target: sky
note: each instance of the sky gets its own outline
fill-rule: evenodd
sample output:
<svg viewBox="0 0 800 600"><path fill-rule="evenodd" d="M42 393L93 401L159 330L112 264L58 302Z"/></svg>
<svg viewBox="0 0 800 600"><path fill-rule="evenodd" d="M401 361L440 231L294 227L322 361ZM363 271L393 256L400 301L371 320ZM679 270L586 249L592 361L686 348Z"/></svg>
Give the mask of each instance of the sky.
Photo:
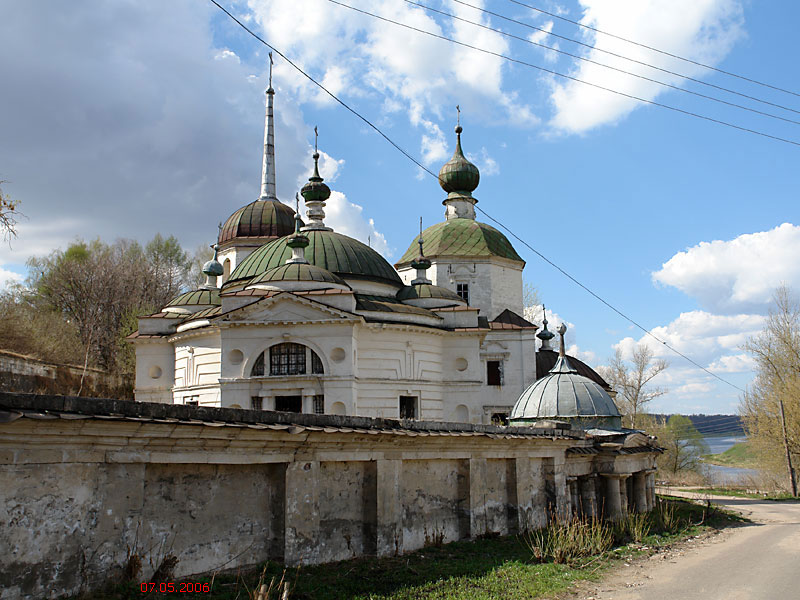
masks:
<svg viewBox="0 0 800 600"><path fill-rule="evenodd" d="M463 149L482 172L477 206L648 331L741 389L752 380L752 364L740 346L763 327L773 290L782 283L800 291L799 146L690 116L684 111L800 143L800 85L792 46L800 5L786 0L758 4L747 0L343 0L220 0L233 14L436 174L455 147L456 105L460 105ZM172 0L168 2L77 0L66 12L58 1L25 2L2 0L0 29L0 178L3 191L22 204L17 239L0 247L0 286L24 278L27 259L67 247L74 239L150 239L157 233L175 235L187 249L214 242L217 224L259 195L268 50L206 0ZM427 226L443 220L443 193L434 179L276 54L274 71L278 197L289 203L311 172L315 125L319 127L322 174L333 190L325 223L370 244L394 263L414 239L420 216ZM735 413L741 392L691 365L608 308L516 240L510 239L527 264L523 274L551 310L550 323L567 322L570 350L595 367L605 364L618 347L627 357L637 343L646 343L671 366L653 382L670 390L651 404L653 412ZM494 53L490 54L413 31L341 6L345 4ZM793 92L787 93L700 66L697 62ZM700 97L699 93L780 117L772 118ZM531 9L526 4L588 26L582 27Z"/></svg>

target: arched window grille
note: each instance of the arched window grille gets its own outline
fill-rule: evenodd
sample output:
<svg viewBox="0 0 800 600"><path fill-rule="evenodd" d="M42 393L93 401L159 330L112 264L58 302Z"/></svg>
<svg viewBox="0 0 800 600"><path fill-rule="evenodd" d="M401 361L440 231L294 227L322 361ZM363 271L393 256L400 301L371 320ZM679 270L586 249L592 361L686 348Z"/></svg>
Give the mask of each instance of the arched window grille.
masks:
<svg viewBox="0 0 800 600"><path fill-rule="evenodd" d="M308 368L310 364L310 374L324 374L323 364L319 356L311 349L301 344L287 342L274 345L269 348L269 376L303 375L309 372ZM260 353L256 359L251 370L251 377L264 376L266 372L266 357L267 351Z"/></svg>

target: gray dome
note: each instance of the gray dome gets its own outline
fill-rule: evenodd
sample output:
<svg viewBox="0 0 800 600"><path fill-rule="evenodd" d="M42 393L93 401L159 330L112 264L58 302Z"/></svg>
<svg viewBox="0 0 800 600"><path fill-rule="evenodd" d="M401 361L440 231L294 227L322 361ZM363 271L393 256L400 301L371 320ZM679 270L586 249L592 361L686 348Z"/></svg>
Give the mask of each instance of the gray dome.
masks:
<svg viewBox="0 0 800 600"><path fill-rule="evenodd" d="M518 426L540 419L556 419L583 418L619 428L621 416L611 396L597 382L578 374L565 356L560 356L548 375L536 381L523 392L513 408L509 418L511 422L517 421Z"/></svg>

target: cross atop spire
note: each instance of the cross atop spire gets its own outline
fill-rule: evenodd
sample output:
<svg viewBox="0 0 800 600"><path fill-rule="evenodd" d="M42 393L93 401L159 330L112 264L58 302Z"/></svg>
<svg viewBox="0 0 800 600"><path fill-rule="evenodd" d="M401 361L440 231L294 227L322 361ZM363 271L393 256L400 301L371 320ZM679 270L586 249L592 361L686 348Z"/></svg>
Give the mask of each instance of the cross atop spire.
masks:
<svg viewBox="0 0 800 600"><path fill-rule="evenodd" d="M316 125L314 129L315 137L315 154L318 153L318 128Z"/></svg>
<svg viewBox="0 0 800 600"><path fill-rule="evenodd" d="M423 240L422 217L420 217L420 233L418 241L419 247L419 256L413 261L411 263L412 268L416 269L417 273L416 278L411 281L411 285L431 284L432 282L427 278L426 273L427 269L431 267L431 261L423 255Z"/></svg>
<svg viewBox="0 0 800 600"><path fill-rule="evenodd" d="M460 105L458 105L456 106L457 112L457 127L460 127Z"/></svg>
<svg viewBox="0 0 800 600"><path fill-rule="evenodd" d="M273 61L272 52L269 52L269 84L268 89L272 89L272 77Z"/></svg>
<svg viewBox="0 0 800 600"><path fill-rule="evenodd" d="M423 227L422 223L423 223L422 217L420 217L420 229L419 242L418 240L420 251L420 257L424 257L423 248Z"/></svg>

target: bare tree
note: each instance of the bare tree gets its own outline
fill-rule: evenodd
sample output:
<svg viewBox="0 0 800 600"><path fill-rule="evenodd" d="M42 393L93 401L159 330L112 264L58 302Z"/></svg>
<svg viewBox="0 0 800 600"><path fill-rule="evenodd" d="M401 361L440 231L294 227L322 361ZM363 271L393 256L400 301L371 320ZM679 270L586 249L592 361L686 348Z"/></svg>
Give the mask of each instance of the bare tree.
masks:
<svg viewBox="0 0 800 600"><path fill-rule="evenodd" d="M667 393L666 388L657 388L650 385L651 381L668 367L668 363L662 359L653 360L654 356L652 350L644 344L637 344L634 350L630 361L625 361L620 349L616 350L607 367L600 367L601 373L606 380L617 393L616 402L622 413L627 417L630 427L637 427L637 415L641 414L645 406L655 398Z"/></svg>
<svg viewBox="0 0 800 600"><path fill-rule="evenodd" d="M20 213L18 212L19 202L12 200L0 187L0 231L2 231L3 239L9 242L11 238L16 237L16 218ZM0 180L0 186L6 182Z"/></svg>
<svg viewBox="0 0 800 600"><path fill-rule="evenodd" d="M766 467L776 467L782 462L787 472L789 488L793 496L797 496L797 483L793 465L800 457L800 302L787 287L783 286L776 290L764 330L746 342L743 349L756 361L756 377L742 398L740 408L750 439Z"/></svg>
<svg viewBox="0 0 800 600"><path fill-rule="evenodd" d="M531 322L537 319L540 310L541 300L538 290L533 284L527 281L523 281L523 317L527 320Z"/></svg>

